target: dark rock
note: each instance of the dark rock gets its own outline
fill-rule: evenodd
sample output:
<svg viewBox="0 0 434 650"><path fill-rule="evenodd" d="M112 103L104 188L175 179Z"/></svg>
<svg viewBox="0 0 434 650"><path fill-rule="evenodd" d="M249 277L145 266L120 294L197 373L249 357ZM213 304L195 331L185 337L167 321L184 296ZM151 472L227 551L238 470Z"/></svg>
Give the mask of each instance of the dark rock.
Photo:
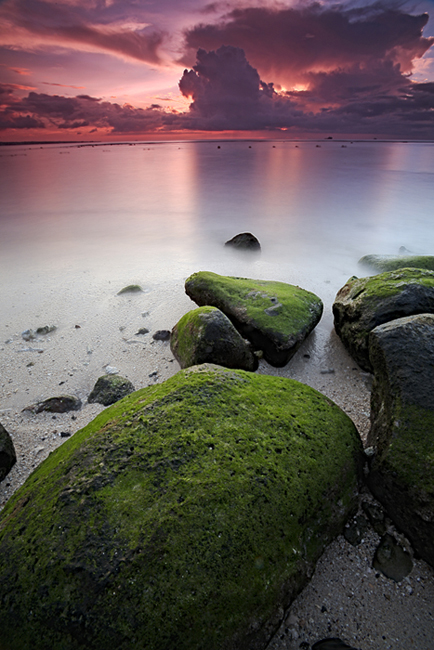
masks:
<svg viewBox="0 0 434 650"><path fill-rule="evenodd" d="M148 650L205 648L209 650L263 650L280 625L284 611L311 577L316 562L330 541L340 532L357 503L358 481L363 466L361 441L352 422L333 402L313 389L293 380L206 365L183 370L163 383L140 390L112 406L49 455L8 502L0 515L0 624L2 645L10 650L59 648L73 650L144 647Z"/></svg>
<svg viewBox="0 0 434 650"><path fill-rule="evenodd" d="M16 455L12 439L10 435L1 423L0 426L0 481L2 481L8 474L16 462Z"/></svg>
<svg viewBox="0 0 434 650"><path fill-rule="evenodd" d="M127 293L138 293L143 291L143 290L141 286L136 284L132 284L125 287L118 292L117 295L121 295Z"/></svg>
<svg viewBox="0 0 434 650"><path fill-rule="evenodd" d="M104 375L99 378L88 398L88 403L99 403L108 406L112 404L133 392L135 389L132 383L126 378L116 375Z"/></svg>
<svg viewBox="0 0 434 650"><path fill-rule="evenodd" d="M361 505L363 511L367 516L370 523L373 528L378 535L383 536L386 532L386 528L385 517L383 509L379 506L375 504L368 502L363 501Z"/></svg>
<svg viewBox="0 0 434 650"><path fill-rule="evenodd" d="M150 332L149 331L147 328L143 327L138 330L135 335L144 335Z"/></svg>
<svg viewBox="0 0 434 650"><path fill-rule="evenodd" d="M381 540L379 545L376 550L373 562L373 566L376 570L380 571L387 577L397 582L399 582L410 573L413 567L413 563L410 554L403 549L391 535L386 534Z"/></svg>
<svg viewBox="0 0 434 650"><path fill-rule="evenodd" d="M434 335L434 314L424 314L396 320L375 328L369 338L371 363L374 369L374 378L371 397L371 426L367 443L376 449L367 482L374 495L382 504L397 527L405 533L420 556L434 567Z"/></svg>
<svg viewBox="0 0 434 650"><path fill-rule="evenodd" d="M62 395L61 396L49 398L41 402L29 406L22 410L29 411L36 414L44 411L58 413L67 412L73 410L78 410L81 408L82 404L80 399L74 396Z"/></svg>
<svg viewBox="0 0 434 650"><path fill-rule="evenodd" d="M333 304L334 323L336 331L346 348L362 369L372 372L372 366L369 359L368 338L370 332L379 325L406 316L424 313L434 313L434 272L417 269L403 269L396 271L387 272L379 275L360 279L352 277L338 293Z"/></svg>
<svg viewBox="0 0 434 650"><path fill-rule="evenodd" d="M46 335L55 331L58 328L54 325L44 325L46 326L38 327L36 330L36 334L41 335Z"/></svg>
<svg viewBox="0 0 434 650"><path fill-rule="evenodd" d="M275 366L282 367L289 361L319 321L322 315L323 305L321 300L314 294L295 286L284 283L222 276L209 272L198 272L187 278L185 285L186 292L199 306L212 305L221 310L232 322L241 335L251 342L253 350L262 350L265 360ZM272 316L269 309L273 308Z"/></svg>
<svg viewBox="0 0 434 650"><path fill-rule="evenodd" d="M352 520L345 528L343 534L345 538L351 545L356 546L362 541L363 537L366 532L368 528L368 523L367 519L363 515L359 515Z"/></svg>
<svg viewBox="0 0 434 650"><path fill-rule="evenodd" d="M254 251L259 251L261 248L260 244L258 240L253 234L249 233L242 233L235 236L231 239L225 242L225 246L227 246L238 249Z"/></svg>
<svg viewBox="0 0 434 650"><path fill-rule="evenodd" d="M173 353L181 368L185 368L203 363L212 363L229 368L238 368L250 371L256 370L258 366L258 360L252 352L249 346L241 336L227 317L218 308L207 306L191 311L182 317L172 330L170 345Z"/></svg>
<svg viewBox="0 0 434 650"><path fill-rule="evenodd" d="M405 268L416 268L434 271L434 256L425 256L403 255L396 256L392 255L366 255L359 260L359 264L370 268L380 272L392 271Z"/></svg>
<svg viewBox="0 0 434 650"><path fill-rule="evenodd" d="M347 644L341 640L337 638L328 638L317 642L312 646L312 650L357 650L356 648Z"/></svg>
<svg viewBox="0 0 434 650"><path fill-rule="evenodd" d="M159 330L154 333L152 337L154 340L165 341L169 341L171 336L171 332L168 330Z"/></svg>

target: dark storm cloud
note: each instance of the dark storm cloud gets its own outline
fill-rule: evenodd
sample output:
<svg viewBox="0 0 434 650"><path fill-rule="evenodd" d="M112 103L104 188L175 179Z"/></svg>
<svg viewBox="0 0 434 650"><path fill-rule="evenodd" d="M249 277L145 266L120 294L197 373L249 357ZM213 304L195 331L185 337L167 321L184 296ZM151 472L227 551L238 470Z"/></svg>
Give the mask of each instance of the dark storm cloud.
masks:
<svg viewBox="0 0 434 650"><path fill-rule="evenodd" d="M265 79L284 84L301 82L308 73L351 67L355 65L367 66L376 61L389 61L400 64L401 72L410 72L413 59L423 55L434 41L421 35L428 18L426 14L415 16L390 8L390 3L377 3L366 7L350 8L340 5L334 5L328 8L316 3L289 8L275 7L248 7L231 11L217 24L199 24L185 33L186 50L185 61L199 48L215 50L224 44L243 48L248 60Z"/></svg>
<svg viewBox="0 0 434 650"><path fill-rule="evenodd" d="M20 29L26 38L42 37L63 46L89 47L153 64L161 62L158 51L163 39L162 34L132 21L124 26L112 10L99 3L60 3L41 0L16 0L3 3L2 9L2 19L5 35L8 29Z"/></svg>
<svg viewBox="0 0 434 650"><path fill-rule="evenodd" d="M32 92L25 99L12 101L9 95L9 102L3 105L0 115L0 129L25 128L17 125L26 120L34 120L29 128L43 128L74 129L87 126L111 129L111 133L131 133L151 131L161 126L162 120L160 111L154 107L146 109L135 108L128 105L122 106L84 95L71 98ZM0 94L0 105L2 98Z"/></svg>

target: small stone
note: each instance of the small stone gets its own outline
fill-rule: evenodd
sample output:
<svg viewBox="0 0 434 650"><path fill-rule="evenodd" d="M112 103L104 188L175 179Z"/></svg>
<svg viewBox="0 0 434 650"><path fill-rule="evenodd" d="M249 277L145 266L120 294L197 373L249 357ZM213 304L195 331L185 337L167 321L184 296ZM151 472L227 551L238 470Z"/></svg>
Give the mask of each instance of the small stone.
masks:
<svg viewBox="0 0 434 650"><path fill-rule="evenodd" d="M114 403L131 393L135 390L133 384L128 379L118 376L108 376L106 375L99 378L88 398L88 403L94 403L96 402L107 406Z"/></svg>
<svg viewBox="0 0 434 650"><path fill-rule="evenodd" d="M404 550L391 535L387 534L382 538L374 556L373 565L375 569L380 571L387 577L397 582L399 582L410 573L413 567L413 563L409 553Z"/></svg>
<svg viewBox="0 0 434 650"><path fill-rule="evenodd" d="M328 369L324 369L320 370L320 373L324 375L325 374L333 374L335 372L334 368L326 368Z"/></svg>
<svg viewBox="0 0 434 650"><path fill-rule="evenodd" d="M16 454L11 436L4 427L0 423L0 482L4 479L10 471L16 462Z"/></svg>
<svg viewBox="0 0 434 650"><path fill-rule="evenodd" d="M42 327L38 327L36 330L36 334L41 335L45 335L54 331L58 328L57 327L53 325L46 325Z"/></svg>
<svg viewBox="0 0 434 650"><path fill-rule="evenodd" d="M138 330L135 335L144 335L150 332L149 331L147 328L143 327Z"/></svg>
<svg viewBox="0 0 434 650"><path fill-rule="evenodd" d="M171 334L169 330L159 330L154 333L152 338L155 340L163 341L167 341L171 338L170 337Z"/></svg>
<svg viewBox="0 0 434 650"><path fill-rule="evenodd" d="M105 368L105 370L106 374L110 375L114 375L119 373L119 370L115 367L107 365Z"/></svg>
<svg viewBox="0 0 434 650"><path fill-rule="evenodd" d="M29 411L35 414L45 411L50 412L61 413L73 410L78 410L81 408L82 404L80 399L74 396L62 395L63 396L53 397L29 406L22 410L25 411Z"/></svg>
<svg viewBox="0 0 434 650"><path fill-rule="evenodd" d="M134 284L125 287L118 292L117 295L121 295L127 293L136 293L143 292L143 290L140 285Z"/></svg>
<svg viewBox="0 0 434 650"><path fill-rule="evenodd" d="M36 338L36 334L34 330L30 329L23 331L21 335L24 340L26 341L30 341L35 339Z"/></svg>

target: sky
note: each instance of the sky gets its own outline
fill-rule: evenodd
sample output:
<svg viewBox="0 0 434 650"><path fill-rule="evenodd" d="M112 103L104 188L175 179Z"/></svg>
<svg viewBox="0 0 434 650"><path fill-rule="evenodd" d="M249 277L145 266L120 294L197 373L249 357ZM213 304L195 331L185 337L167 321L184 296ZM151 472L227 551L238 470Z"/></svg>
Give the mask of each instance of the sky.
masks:
<svg viewBox="0 0 434 650"><path fill-rule="evenodd" d="M116 141L215 138L337 138L434 139L434 0L315 1L201 0L0 0L0 142L72 140Z"/></svg>

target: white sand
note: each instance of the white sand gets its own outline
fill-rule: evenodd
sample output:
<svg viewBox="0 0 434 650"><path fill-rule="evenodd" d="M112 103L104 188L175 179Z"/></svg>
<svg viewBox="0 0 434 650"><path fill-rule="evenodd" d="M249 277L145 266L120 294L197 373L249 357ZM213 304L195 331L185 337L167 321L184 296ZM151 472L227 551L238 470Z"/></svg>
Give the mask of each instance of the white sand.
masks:
<svg viewBox="0 0 434 650"><path fill-rule="evenodd" d="M86 281L81 285L76 276L62 283L60 292L52 285L42 285L37 277L4 288L3 321L0 332L0 421L12 436L18 459L15 466L0 486L0 508L41 461L66 439L61 434L72 434L96 416L104 407L85 402L97 378L103 374L107 365L116 367L121 375L131 380L136 389L165 380L179 370L167 342L153 341L152 333L159 329L171 329L183 313L195 306L184 294L183 281L160 283L139 294L115 295L124 284ZM371 531L359 547L353 548L341 536L330 546L319 563L313 579L285 615L286 621L270 646L273 650L296 649L302 642L311 643L325 637L339 637L360 649L429 650L433 648L434 624L434 573L424 562L418 561L409 577L398 585L382 576L377 578L371 566L374 551L379 538ZM364 440L369 429L369 397L370 375L361 371L344 350L332 327L331 305L335 290L327 287L323 320L286 368L276 369L261 361L258 372L291 377L308 384L330 397L353 419ZM71 394L80 398L84 404L80 411L54 415L45 413L35 415L21 410L30 404L58 394ZM21 331L53 324L57 326L56 331L28 342L22 340ZM147 335L135 335L142 326L151 330ZM135 280L129 277L124 285Z"/></svg>

